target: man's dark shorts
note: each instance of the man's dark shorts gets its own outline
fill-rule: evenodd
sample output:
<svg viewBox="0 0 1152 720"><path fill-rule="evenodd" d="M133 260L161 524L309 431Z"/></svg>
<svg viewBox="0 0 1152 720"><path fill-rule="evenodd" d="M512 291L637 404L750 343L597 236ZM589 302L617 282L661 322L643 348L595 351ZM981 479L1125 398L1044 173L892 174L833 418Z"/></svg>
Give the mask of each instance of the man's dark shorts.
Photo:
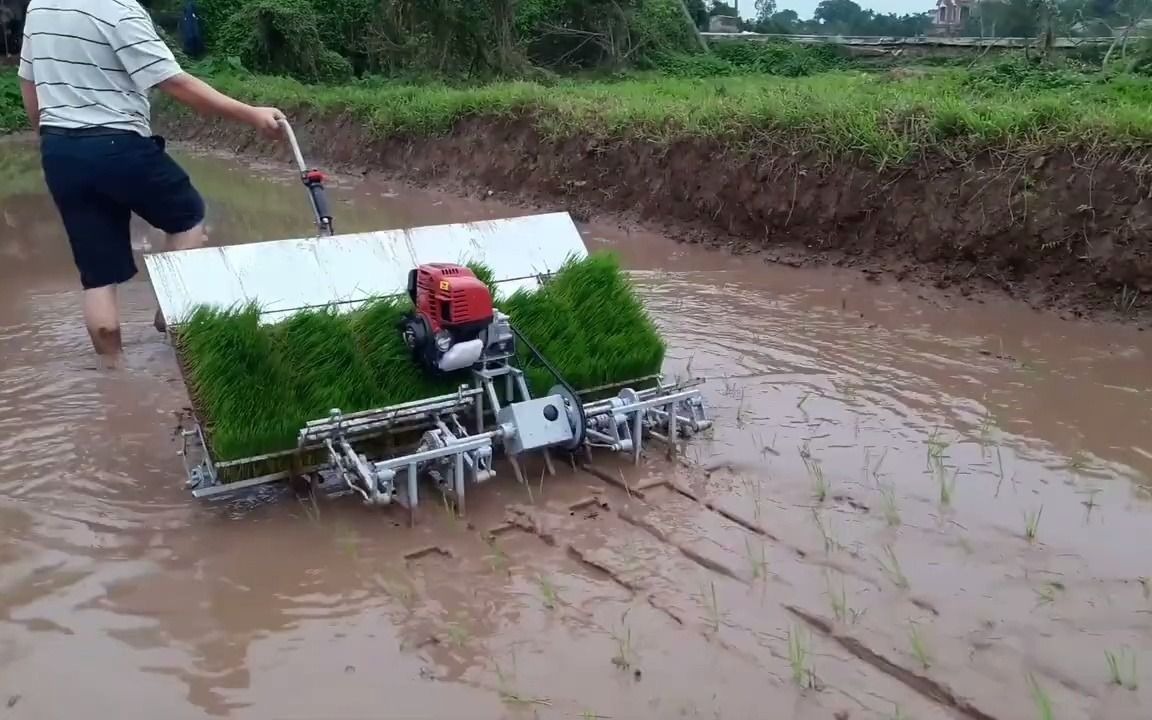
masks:
<svg viewBox="0 0 1152 720"><path fill-rule="evenodd" d="M138 272L131 245L130 217L134 212L152 226L170 234L191 230L203 221L205 208L202 198L183 169L166 152L161 138L111 130L89 131L85 134L63 134L54 128L41 128L41 157L46 182L63 220L83 288L90 289L126 282Z"/></svg>

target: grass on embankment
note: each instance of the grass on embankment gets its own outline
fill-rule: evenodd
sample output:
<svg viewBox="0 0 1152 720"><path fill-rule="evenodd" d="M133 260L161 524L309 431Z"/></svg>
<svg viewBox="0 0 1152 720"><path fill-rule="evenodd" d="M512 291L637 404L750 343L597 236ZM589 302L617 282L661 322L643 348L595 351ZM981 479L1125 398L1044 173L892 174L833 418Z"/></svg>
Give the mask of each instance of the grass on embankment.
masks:
<svg viewBox="0 0 1152 720"><path fill-rule="evenodd" d="M304 112L347 112L382 136L398 134L431 135L449 132L458 121L471 117L528 117L543 133L557 138L589 133L614 138L643 138L662 141L688 136L744 140L770 153L774 145L833 154L863 154L884 167L929 151L960 151L994 147L1007 150L1097 144L1145 145L1152 141L1152 78L1122 73L1081 73L1009 62L973 69L932 69L871 73L848 69L798 77L757 74L711 77L636 75L615 82L567 78L550 83L502 82L463 87L439 83L406 84L373 77L340 87L309 86L284 78L224 75L208 79L221 90L256 103L275 105L298 115ZM0 133L25 126L14 72L0 71Z"/></svg>
<svg viewBox="0 0 1152 720"><path fill-rule="evenodd" d="M740 139L771 153L773 144L834 154L863 154L883 166L906 160L926 150L955 151L985 148L1026 149L1074 144L1144 144L1152 141L1152 81L1135 75L1082 75L1063 71L995 66L974 71L938 70L906 74L836 71L794 79L763 75L703 78L638 76L612 83L569 79L546 85L530 82L507 82L459 88L442 84L402 85L379 80L338 87L313 87L282 78L220 77L214 81L220 89L258 103L277 105L290 112L348 112L382 136L397 134L429 135L447 133L459 120L470 117L528 117L546 135L564 137L589 133L616 138L644 138L661 141L688 136Z"/></svg>
<svg viewBox="0 0 1152 720"><path fill-rule="evenodd" d="M188 383L202 419L209 427L214 452L220 461L294 448L297 433L308 420L326 417L332 407L352 412L448 393L471 380L467 371L442 380L423 376L411 358L395 325L410 306L408 298L390 297L377 300L352 313L337 314L325 309L302 312L275 326L259 325L257 307L230 310L198 309L178 333ZM630 380L660 371L666 346L613 255L597 254L566 264L547 285L531 293L519 292L498 300L498 307L577 390ZM521 362L534 395L546 394L556 380L521 347Z"/></svg>

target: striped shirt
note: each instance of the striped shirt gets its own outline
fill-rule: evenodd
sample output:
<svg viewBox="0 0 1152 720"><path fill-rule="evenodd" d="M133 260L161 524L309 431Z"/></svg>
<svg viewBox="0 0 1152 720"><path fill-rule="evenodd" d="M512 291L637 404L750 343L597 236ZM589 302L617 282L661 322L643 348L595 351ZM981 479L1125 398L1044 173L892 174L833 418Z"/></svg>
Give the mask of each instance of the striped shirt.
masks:
<svg viewBox="0 0 1152 720"><path fill-rule="evenodd" d="M145 136L151 135L149 93L152 87L182 72L170 49L159 37L151 19L136 0L32 0L27 10L19 71L20 77L35 84L42 126L69 128L103 127L133 131Z"/></svg>

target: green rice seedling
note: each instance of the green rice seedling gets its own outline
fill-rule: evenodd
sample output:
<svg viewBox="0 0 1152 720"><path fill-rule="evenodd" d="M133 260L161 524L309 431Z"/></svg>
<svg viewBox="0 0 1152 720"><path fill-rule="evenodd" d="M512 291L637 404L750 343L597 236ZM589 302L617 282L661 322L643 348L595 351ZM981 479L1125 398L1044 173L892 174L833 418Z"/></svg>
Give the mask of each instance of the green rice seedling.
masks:
<svg viewBox="0 0 1152 720"><path fill-rule="evenodd" d="M191 396L203 414L214 449L222 458L243 457L291 446L299 426L295 420L300 414L291 390L290 372L278 355L272 337L259 326L259 307L250 305L245 307L222 310L198 308L178 331L176 342L181 351Z"/></svg>
<svg viewBox="0 0 1152 720"><path fill-rule="evenodd" d="M1037 510L1028 512L1025 516L1025 536L1029 542L1034 542L1037 536L1038 529L1043 510L1043 505Z"/></svg>
<svg viewBox="0 0 1152 720"><path fill-rule="evenodd" d="M623 613L621 619L622 630L618 632L612 631L612 637L617 645L617 654L611 659L614 665L625 670L631 669L637 661L634 649L631 626L627 622L627 616L631 608L627 608Z"/></svg>
<svg viewBox="0 0 1152 720"><path fill-rule="evenodd" d="M1097 506L1096 497L1102 490L1099 488L1091 488L1080 493L1088 496L1087 500L1081 501L1081 504L1085 506L1085 523L1089 520L1093 511Z"/></svg>
<svg viewBox="0 0 1152 720"><path fill-rule="evenodd" d="M746 557L749 563L751 571L751 576L753 581L764 579L767 574L767 567L768 565L764 543L759 543L758 550L754 550L749 538L745 536Z"/></svg>
<svg viewBox="0 0 1152 720"><path fill-rule="evenodd" d="M915 623L910 624L909 639L913 654L918 662L924 670L929 669L932 661L930 652L920 631L919 626Z"/></svg>
<svg viewBox="0 0 1152 720"><path fill-rule="evenodd" d="M888 448L886 447L871 470L871 474L874 481L878 487L880 485L881 469L886 459Z"/></svg>
<svg viewBox="0 0 1152 720"><path fill-rule="evenodd" d="M1037 595L1037 606L1055 603L1057 587L1054 583L1044 583L1037 588L1033 588L1033 592Z"/></svg>
<svg viewBox="0 0 1152 720"><path fill-rule="evenodd" d="M806 422L808 421L810 417L807 411L804 406L811 394L810 392L806 392L800 399L797 403L796 408L801 411L803 415Z"/></svg>
<svg viewBox="0 0 1152 720"><path fill-rule="evenodd" d="M989 444L990 446L995 430L995 419L990 409L986 409L981 418L980 424L978 428L978 440L982 450L982 454Z"/></svg>
<svg viewBox="0 0 1152 720"><path fill-rule="evenodd" d="M1048 696L1047 692L1039 683L1036 679L1033 674L1029 673L1027 678L1032 698L1037 711L1038 720L1053 720L1054 716L1050 697Z"/></svg>
<svg viewBox="0 0 1152 720"><path fill-rule="evenodd" d="M959 472L959 468L954 469L950 479L943 465L938 466L937 478L939 487L939 503L942 508L946 508L951 507L952 501L954 495L956 480Z"/></svg>
<svg viewBox="0 0 1152 720"><path fill-rule="evenodd" d="M1132 691L1138 690L1139 683L1136 655L1130 650L1126 648L1117 653L1110 651L1105 652L1110 678L1112 683Z"/></svg>
<svg viewBox="0 0 1152 720"><path fill-rule="evenodd" d="M502 701L508 704L515 705L537 705L548 706L552 703L546 698L536 698L525 696L513 689L512 682L513 678L505 674L497 661L493 660L499 685L498 691ZM515 659L513 656L513 669L515 672Z"/></svg>
<svg viewBox="0 0 1152 720"><path fill-rule="evenodd" d="M722 620L722 614L720 610L714 582L710 582L709 587L704 589L701 594L707 615L706 615L709 625L714 633L719 631Z"/></svg>
<svg viewBox="0 0 1152 720"><path fill-rule="evenodd" d="M1140 577L1139 581L1141 585L1143 594L1145 600L1152 600L1152 577Z"/></svg>
<svg viewBox="0 0 1152 720"><path fill-rule="evenodd" d="M886 485L881 490L882 509L886 522L889 527L899 527L902 523L894 487L890 485Z"/></svg>
<svg viewBox="0 0 1152 720"><path fill-rule="evenodd" d="M812 514L813 518L818 530L822 536L825 552L827 554L833 551L842 549L842 545L839 542L834 529L830 525L826 525L820 513L813 507Z"/></svg>
<svg viewBox="0 0 1152 720"><path fill-rule="evenodd" d="M829 486L824 474L820 461L812 455L806 439L799 452L806 469L808 473L813 490L813 496L817 502L821 503L825 501L829 492Z"/></svg>
<svg viewBox="0 0 1152 720"><path fill-rule="evenodd" d="M900 589L908 589L910 585L908 580L903 572L894 550L891 545L886 544L884 547L885 558L877 558L881 568L893 583Z"/></svg>
<svg viewBox="0 0 1152 720"><path fill-rule="evenodd" d="M546 575L541 575L536 579L541 596L542 602L545 608L552 610L558 606L559 600L557 589L551 578Z"/></svg>
<svg viewBox="0 0 1152 720"><path fill-rule="evenodd" d="M471 638L471 634L467 628L463 623L455 622L450 622L447 626L446 633L449 644L454 647L461 648L465 646Z"/></svg>
<svg viewBox="0 0 1152 720"><path fill-rule="evenodd" d="M414 362L396 326L411 306L406 296L377 297L352 313L337 313L328 309L303 311L276 325L261 325L259 309L253 306L223 310L200 308L174 332L197 412L206 425L216 460L230 460L294 448L297 433L306 421L326 416L331 408L352 412L449 393L472 379L466 371L444 378L429 378ZM659 372L667 348L615 257L605 253L567 261L552 279L534 292L518 292L497 302L513 323L574 387L585 388L632 380ZM545 394L557 381L521 343L519 358L534 394ZM492 284L492 273L480 264L472 268L484 282Z"/></svg>
<svg viewBox="0 0 1152 720"><path fill-rule="evenodd" d="M839 589L833 587L832 581L830 575L826 573L825 576L827 592L832 610L834 615L839 622L845 622L849 616L849 611L843 578L841 578Z"/></svg>
<svg viewBox="0 0 1152 720"><path fill-rule="evenodd" d="M274 335L282 361L293 370L292 387L300 415L297 423L300 427L308 420L326 416L330 409L339 408L345 412L363 411L384 400L373 382L366 362L358 347L356 335L350 322L330 308L307 310L294 314L276 327Z"/></svg>
<svg viewBox="0 0 1152 720"><path fill-rule="evenodd" d="M798 625L793 625L789 631L789 659L791 667L793 680L800 689L806 689L814 687L814 674L810 664L809 649L809 640L806 633Z"/></svg>
<svg viewBox="0 0 1152 720"><path fill-rule="evenodd" d="M393 296L379 298L367 303L349 318L366 368L376 389L373 406L381 406L403 403L450 392L460 384L461 378L433 380L420 370L396 327L410 307L409 299Z"/></svg>
<svg viewBox="0 0 1152 720"><path fill-rule="evenodd" d="M748 494L751 498L753 503L753 517L757 524L762 523L763 517L763 484L758 476L749 475L744 477L742 481Z"/></svg>
<svg viewBox="0 0 1152 720"><path fill-rule="evenodd" d="M1082 451L1078 451L1070 458L1067 467L1074 479L1079 478L1083 471L1089 468L1091 464L1088 455Z"/></svg>
<svg viewBox="0 0 1152 720"><path fill-rule="evenodd" d="M934 428L930 436L926 441L927 449L927 457L930 468L934 464L942 464L946 452L952 443L941 436L939 428Z"/></svg>

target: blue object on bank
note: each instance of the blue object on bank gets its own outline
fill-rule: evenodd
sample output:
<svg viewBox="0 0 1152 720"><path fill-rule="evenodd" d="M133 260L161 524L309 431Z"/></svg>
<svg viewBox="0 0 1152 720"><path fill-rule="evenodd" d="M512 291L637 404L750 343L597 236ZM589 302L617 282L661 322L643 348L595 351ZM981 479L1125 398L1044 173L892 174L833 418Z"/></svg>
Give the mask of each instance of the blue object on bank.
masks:
<svg viewBox="0 0 1152 720"><path fill-rule="evenodd" d="M204 43L199 18L197 13L195 0L185 0L184 9L181 27L182 43L185 53L193 58L200 57L204 51Z"/></svg>

